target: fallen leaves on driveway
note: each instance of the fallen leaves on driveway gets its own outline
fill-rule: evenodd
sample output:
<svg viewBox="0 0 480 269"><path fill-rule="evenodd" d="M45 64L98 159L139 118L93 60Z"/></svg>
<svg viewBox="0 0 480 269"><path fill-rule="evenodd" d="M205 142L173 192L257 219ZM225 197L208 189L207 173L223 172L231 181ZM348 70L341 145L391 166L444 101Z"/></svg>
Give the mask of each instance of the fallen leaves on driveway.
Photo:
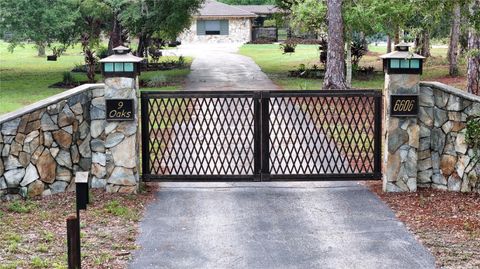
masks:
<svg viewBox="0 0 480 269"><path fill-rule="evenodd" d="M415 193L383 193L381 182L368 182L367 185L384 201L393 209L397 217L406 224L406 225L431 252L435 257L438 266L448 268L480 268L480 194L476 193L469 193L449 192L431 189L420 189Z"/></svg>
<svg viewBox="0 0 480 269"><path fill-rule="evenodd" d="M70 192L53 195L39 199L20 201L0 202L0 268L67 268L66 221L67 216L75 214L75 194ZM145 206L153 197L153 187L148 186L139 195L108 193L102 190L91 190L90 195L91 202L86 211L81 211L82 268L126 268L131 257L132 251L136 249L135 240L137 233L137 225L142 216Z"/></svg>

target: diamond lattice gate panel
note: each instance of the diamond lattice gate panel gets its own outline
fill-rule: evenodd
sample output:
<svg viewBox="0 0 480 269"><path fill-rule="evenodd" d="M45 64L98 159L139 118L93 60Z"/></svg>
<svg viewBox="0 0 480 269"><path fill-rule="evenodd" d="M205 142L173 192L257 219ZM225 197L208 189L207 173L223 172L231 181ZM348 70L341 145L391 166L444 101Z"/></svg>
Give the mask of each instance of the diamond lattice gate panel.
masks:
<svg viewBox="0 0 480 269"><path fill-rule="evenodd" d="M240 91L218 92L142 92L142 171L144 181L160 180L165 181L230 181L253 180L332 180L381 179L381 153L380 149L381 125L381 94L376 90L357 91L268 91L256 92Z"/></svg>

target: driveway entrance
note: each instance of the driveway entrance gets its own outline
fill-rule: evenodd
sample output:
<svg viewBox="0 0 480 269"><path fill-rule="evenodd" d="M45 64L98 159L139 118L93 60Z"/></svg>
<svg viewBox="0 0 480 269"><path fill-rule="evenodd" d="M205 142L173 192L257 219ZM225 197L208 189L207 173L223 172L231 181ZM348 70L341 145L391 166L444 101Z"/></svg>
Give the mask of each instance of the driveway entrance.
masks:
<svg viewBox="0 0 480 269"><path fill-rule="evenodd" d="M147 208L146 216L140 225L140 236L137 242L141 247L134 255L130 268L321 268L423 268L434 268L434 258L414 238L386 205L365 187L353 182L295 182L263 183L161 183L155 202Z"/></svg>

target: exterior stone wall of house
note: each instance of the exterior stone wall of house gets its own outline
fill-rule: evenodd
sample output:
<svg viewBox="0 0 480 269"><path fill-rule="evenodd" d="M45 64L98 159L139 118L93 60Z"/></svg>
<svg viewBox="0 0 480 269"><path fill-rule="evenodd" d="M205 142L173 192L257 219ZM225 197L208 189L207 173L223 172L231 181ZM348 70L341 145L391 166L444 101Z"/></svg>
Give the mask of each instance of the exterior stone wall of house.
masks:
<svg viewBox="0 0 480 269"><path fill-rule="evenodd" d="M179 36L179 40L183 43L245 43L251 41L252 27L252 23L251 18L223 18L215 17L209 19L229 19L229 35L197 35L197 26L196 19L194 19L190 28L185 31ZM210 18L201 18L204 19L208 19Z"/></svg>
<svg viewBox="0 0 480 269"><path fill-rule="evenodd" d="M473 149L469 148L465 141L466 125L467 119L480 117L480 97L437 82L420 82L419 110L418 121L420 126L417 170L418 168L417 181L419 187L431 187L444 190L468 192L473 191L480 192L480 161L474 157Z"/></svg>
<svg viewBox="0 0 480 269"><path fill-rule="evenodd" d="M98 88L103 88L103 84L86 84L46 99L17 111L0 116L0 198L8 198L19 195L24 197L31 196L46 195L61 192L73 187L75 171L90 171L92 156L91 147L90 122L92 118L97 118L102 111L90 109L92 96Z"/></svg>

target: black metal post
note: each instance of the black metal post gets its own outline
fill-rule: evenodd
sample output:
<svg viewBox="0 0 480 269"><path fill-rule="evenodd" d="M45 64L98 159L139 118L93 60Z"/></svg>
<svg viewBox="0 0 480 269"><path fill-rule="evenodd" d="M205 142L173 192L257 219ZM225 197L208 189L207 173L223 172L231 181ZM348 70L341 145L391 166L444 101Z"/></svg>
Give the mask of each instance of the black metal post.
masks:
<svg viewBox="0 0 480 269"><path fill-rule="evenodd" d="M149 119L150 115L148 113L148 103L149 99L146 93L142 92L141 95L141 133L142 141L141 139L142 146L141 144L142 150L142 179L145 180L150 173L150 169L149 140Z"/></svg>
<svg viewBox="0 0 480 269"><path fill-rule="evenodd" d="M261 181L261 172L262 174L261 165L262 154L261 147L262 138L261 133L261 112L262 114L261 105L262 100L260 92L255 92L254 95L254 131L253 129L254 135L254 181Z"/></svg>
<svg viewBox="0 0 480 269"><path fill-rule="evenodd" d="M80 239L80 222L78 216L78 209L77 212L77 217L73 216L69 216L67 219L67 238L68 260L68 269L80 269L81 267Z"/></svg>
<svg viewBox="0 0 480 269"><path fill-rule="evenodd" d="M262 156L261 165L261 181L269 181L270 179L269 163L270 159L269 145L270 139L269 127L270 111L269 107L270 97L268 92L262 92L261 105L261 140L262 138L261 147L261 152Z"/></svg>
<svg viewBox="0 0 480 269"><path fill-rule="evenodd" d="M378 96L375 96L375 100L374 111L375 115L374 128L374 172L375 176L381 176L382 172L382 166L381 168L382 160L382 123L383 115L382 106L383 102L383 97L380 93Z"/></svg>

